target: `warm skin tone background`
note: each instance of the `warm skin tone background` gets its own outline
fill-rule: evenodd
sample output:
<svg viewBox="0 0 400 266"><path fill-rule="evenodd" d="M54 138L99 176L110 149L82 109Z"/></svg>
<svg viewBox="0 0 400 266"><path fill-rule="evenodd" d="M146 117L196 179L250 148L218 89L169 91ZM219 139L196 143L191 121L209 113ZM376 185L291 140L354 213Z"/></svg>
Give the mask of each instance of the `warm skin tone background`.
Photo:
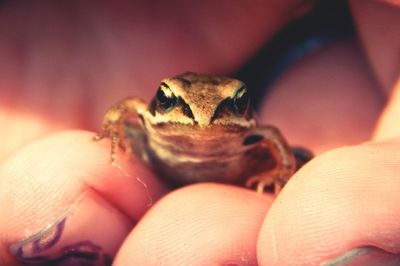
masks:
<svg viewBox="0 0 400 266"><path fill-rule="evenodd" d="M359 33L359 40L332 43L294 65L274 87L270 97L262 105L261 120L278 126L292 143L302 144L320 153L331 150L317 158L295 175L277 199L271 195L261 196L245 189L215 184L203 184L187 187L171 193L137 158L132 163L120 153L120 168L109 166L110 145L107 141L91 142L94 132L68 131L74 128L97 130L106 107L127 95L139 95L147 99L151 97L162 78L189 70L213 73L229 73L237 68L287 22L307 11L307 5L295 0L274 0L254 2L202 1L197 8L178 0L168 5L147 5L147 1L137 1L133 4L97 2L93 4L72 1L62 4L46 1L32 3L14 1L0 8L0 140L0 261L8 265L17 264L7 252L8 245L35 233L56 219L75 202L77 211L85 206L81 215L87 217L70 224L92 229L94 235L105 235L101 220L113 224L106 229L110 236L98 244L118 251L115 265L151 265L160 260L173 265L232 263L294 265L299 262L314 266L358 246L374 245L388 251L400 253L400 177L400 140L380 141L385 138L400 136L399 110L400 92L399 74L400 26L400 1L350 1L351 7ZM153 201L162 198L143 218L151 195ZM61 130L56 136L47 134ZM359 144L372 140L372 144Z"/></svg>

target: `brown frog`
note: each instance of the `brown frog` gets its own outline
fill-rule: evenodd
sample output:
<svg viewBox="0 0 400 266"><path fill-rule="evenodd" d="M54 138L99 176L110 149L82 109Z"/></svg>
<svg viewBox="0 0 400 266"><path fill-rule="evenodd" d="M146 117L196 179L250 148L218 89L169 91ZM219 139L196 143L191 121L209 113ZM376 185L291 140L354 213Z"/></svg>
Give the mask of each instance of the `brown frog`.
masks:
<svg viewBox="0 0 400 266"><path fill-rule="evenodd" d="M309 160L313 156L307 150L292 150L276 127L269 125L258 125L252 114L252 110L246 85L237 79L188 72L162 81L155 96L149 104L136 97L128 97L110 108L105 114L101 130L94 139L110 138L112 143L111 160L114 161L118 145L130 153L134 152L139 155L161 176L179 184L209 181L242 184L248 187L256 187L258 192L263 192L268 188L278 193L300 165L293 154L297 151L303 161Z"/></svg>

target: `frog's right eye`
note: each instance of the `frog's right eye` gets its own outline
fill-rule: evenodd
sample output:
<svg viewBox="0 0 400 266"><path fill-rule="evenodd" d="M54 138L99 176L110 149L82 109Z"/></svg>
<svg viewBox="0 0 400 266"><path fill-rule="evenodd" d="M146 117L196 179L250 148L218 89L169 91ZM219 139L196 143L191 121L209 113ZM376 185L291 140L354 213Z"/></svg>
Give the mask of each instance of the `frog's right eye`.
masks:
<svg viewBox="0 0 400 266"><path fill-rule="evenodd" d="M247 110L249 106L249 96L247 90L245 86L242 86L236 93L234 97L233 98L233 106L236 112L239 114L243 115Z"/></svg>
<svg viewBox="0 0 400 266"><path fill-rule="evenodd" d="M171 110L178 103L178 99L177 98L172 92L167 84L163 82L158 90L156 97L157 101L157 104L161 112L167 112Z"/></svg>

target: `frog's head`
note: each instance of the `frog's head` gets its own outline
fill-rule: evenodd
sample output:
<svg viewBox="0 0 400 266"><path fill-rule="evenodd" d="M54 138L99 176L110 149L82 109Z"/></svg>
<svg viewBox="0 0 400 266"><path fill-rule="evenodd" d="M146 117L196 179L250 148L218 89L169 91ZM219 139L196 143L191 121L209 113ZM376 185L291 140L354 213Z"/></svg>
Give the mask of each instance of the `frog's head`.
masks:
<svg viewBox="0 0 400 266"><path fill-rule="evenodd" d="M191 73L185 73L175 77L164 79L149 106L149 112L152 116L151 120L153 124L185 125L189 125L198 128L212 128L216 127L227 128L248 128L254 125L254 121L252 118L252 111L246 85L241 81L234 79L222 77Z"/></svg>

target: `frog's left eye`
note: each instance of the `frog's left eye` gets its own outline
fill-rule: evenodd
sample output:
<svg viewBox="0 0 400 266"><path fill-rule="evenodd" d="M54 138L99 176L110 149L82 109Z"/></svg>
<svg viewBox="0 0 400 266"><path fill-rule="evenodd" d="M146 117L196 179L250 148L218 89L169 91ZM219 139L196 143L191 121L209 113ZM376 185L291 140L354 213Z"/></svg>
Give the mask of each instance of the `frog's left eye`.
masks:
<svg viewBox="0 0 400 266"><path fill-rule="evenodd" d="M242 87L238 90L233 98L233 106L236 112L240 114L244 114L248 108L250 99L249 96L247 89L244 85L243 87Z"/></svg>
<svg viewBox="0 0 400 266"><path fill-rule="evenodd" d="M170 111L178 102L178 100L176 96L174 95L166 83L162 83L157 93L156 97L158 105L161 110L161 111L166 112Z"/></svg>

